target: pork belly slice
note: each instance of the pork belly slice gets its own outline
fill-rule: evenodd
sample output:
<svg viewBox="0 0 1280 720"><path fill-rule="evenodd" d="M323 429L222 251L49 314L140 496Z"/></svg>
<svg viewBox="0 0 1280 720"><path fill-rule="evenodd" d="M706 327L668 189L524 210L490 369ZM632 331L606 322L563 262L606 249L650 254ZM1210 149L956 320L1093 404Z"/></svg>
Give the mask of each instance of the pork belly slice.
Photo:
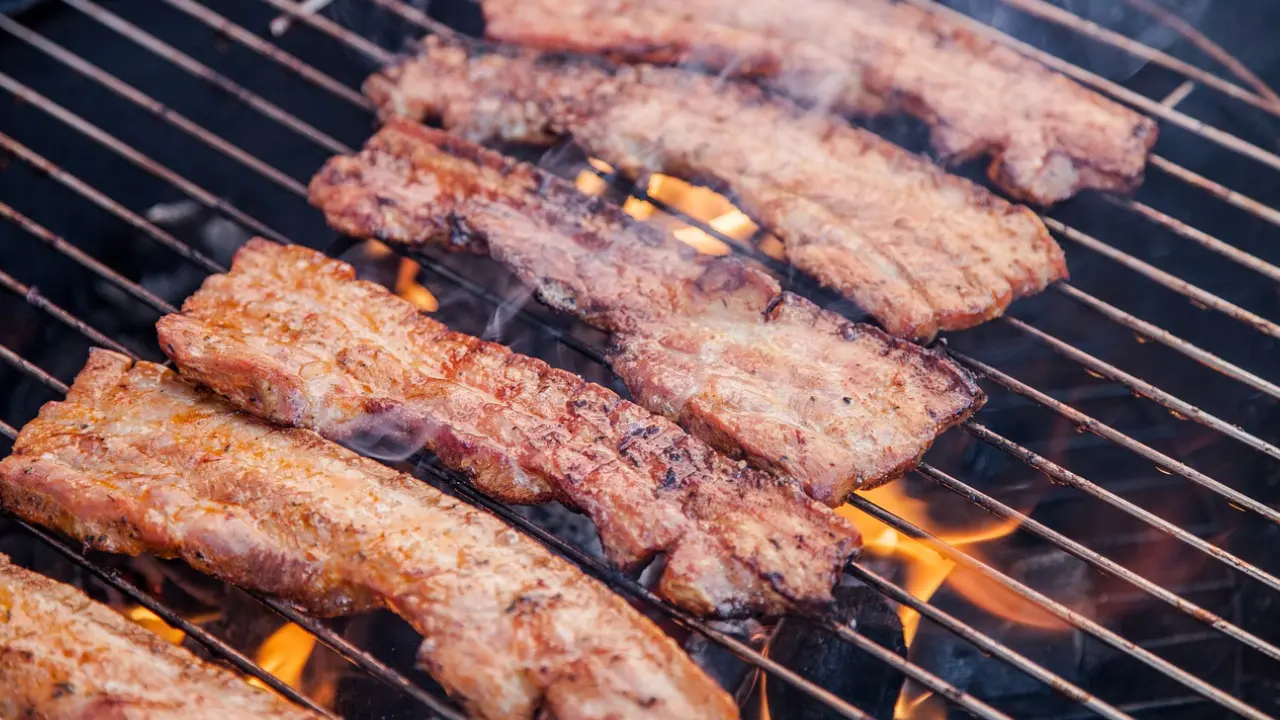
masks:
<svg viewBox="0 0 1280 720"><path fill-rule="evenodd" d="M806 105L860 115L909 114L929 125L933 146L940 155L955 162L985 155L993 157L987 173L992 181L1015 197L1046 205L1068 198L1083 189L1128 192L1140 185L1148 155L1158 135L1155 122L1000 44L982 37L941 14L895 0L799 0L782 4L773 0L481 0L489 37L548 49L599 52L621 60L698 65L715 73L751 78Z"/></svg>
<svg viewBox="0 0 1280 720"><path fill-rule="evenodd" d="M709 185L730 195L743 210L782 239L789 262L857 303L894 335L926 341L940 331L968 328L1002 314L1015 298L1033 294L1067 275L1063 253L1033 211L1001 200L984 189L839 118L798 109L785 100L772 100L752 86L677 70L646 66L616 68L597 62L429 38L418 55L369 79L365 89L386 113L441 120L447 128L474 140L538 141L568 135L589 152L633 178L657 171Z"/></svg>
<svg viewBox="0 0 1280 720"><path fill-rule="evenodd" d="M723 616L826 610L846 560L860 543L852 525L809 497L796 482L751 469L718 454L670 422L618 397L614 392L499 345L451 331L378 285L356 280L351 266L307 249L253 240L238 252L230 274L212 277L184 304L183 313L159 321L160 344L186 376L227 396L235 405L276 423L312 428L334 440L360 447L399 448L401 455L426 447L451 468L468 474L482 492L508 503L535 503L556 500L583 511L594 521L610 561L625 569L637 569L661 553L666 557L658 591L696 614Z"/></svg>
<svg viewBox="0 0 1280 720"><path fill-rule="evenodd" d="M205 662L181 647L174 646L70 586L14 565L8 558L0 554L0 718L61 719L126 718L130 720L227 720L231 718L254 718L282 720L318 720L321 716L293 705L273 693L253 687L230 671Z"/></svg>
<svg viewBox="0 0 1280 720"><path fill-rule="evenodd" d="M811 497L836 506L853 491L886 483L913 467L938 434L973 414L986 399L969 374L942 355L822 310L801 297L783 292L770 276L736 258L701 255L657 229L632 220L613 205L580 194L567 183L442 132L395 121L378 133L358 156L333 158L311 181L311 200L324 210L332 226L348 234L418 247L428 244L489 254L519 275L547 303L613 334L612 365L640 404L675 421L719 450L779 474L799 479Z"/></svg>
<svg viewBox="0 0 1280 720"><path fill-rule="evenodd" d="M95 350L65 401L49 403L21 432L12 455L0 463L0 503L9 511L109 552L180 557L195 567L238 585L277 595L320 615L345 614L383 606L397 613L424 635L419 662L478 719L575 718L738 717L732 701L657 627L600 584L499 521L424 484L301 429L279 429L237 412L213 395L197 391L167 368Z"/></svg>

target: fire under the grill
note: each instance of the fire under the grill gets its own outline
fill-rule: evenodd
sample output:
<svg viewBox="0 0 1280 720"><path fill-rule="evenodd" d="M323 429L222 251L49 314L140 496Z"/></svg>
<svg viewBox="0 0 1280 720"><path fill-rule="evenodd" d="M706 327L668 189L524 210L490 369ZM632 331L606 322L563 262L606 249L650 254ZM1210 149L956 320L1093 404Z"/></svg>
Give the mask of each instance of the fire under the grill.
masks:
<svg viewBox="0 0 1280 720"><path fill-rule="evenodd" d="M977 374L992 399L973 421L942 436L916 473L855 497L838 510L862 531L866 548L846 569L834 617L712 623L690 617L648 591L655 568L633 579L608 569L590 521L555 505L513 509L489 500L423 454L399 464L403 470L495 513L597 576L663 626L736 699L746 718L1135 717L1280 717L1280 625L1273 610L1280 576L1280 387L1273 356L1280 333L1278 156L1272 151L1280 108L1265 83L1280 84L1280 53L1269 40L1280 23L1280 8L1260 7L1243 16L1225 3L1139 1L1089 6L1091 24L1043 0L946 3L1033 46L1019 49L1159 121L1161 135L1144 184L1132 199L1086 194L1048 212L1044 220L1066 251L1073 279L1013 305L1008 317L942 339L939 346ZM153 322L180 303L252 235L308 245L343 259L456 330L494 340L626 394L600 358L606 336L540 305L517 279L491 260L432 253L407 257L381 244L336 238L305 200L306 179L330 156L357 148L375 127L359 82L422 33L448 27L479 34L478 9L468 2L431 2L431 16L400 0L339 0L323 10L283 0L227 4L180 0L144 4L61 0L0 21L0 216L0 433L11 438L44 402L58 399L93 345L159 361ZM20 564L79 587L160 636L230 666L255 682L343 718L461 717L457 708L414 662L419 635L388 612L318 621L277 600L224 585L178 562L81 553L58 538L8 516L0 520L0 550ZM573 146L505 149L618 204L705 253L743 255L766 266L788 288L853 319L860 311L785 265L782 245L723 197L662 175L633 186ZM928 149L921 125L900 117L855 121L915 152ZM276 17L293 18L282 35L267 31ZM1257 74L1239 76L1232 55ZM957 171L980 179L977 163Z"/></svg>

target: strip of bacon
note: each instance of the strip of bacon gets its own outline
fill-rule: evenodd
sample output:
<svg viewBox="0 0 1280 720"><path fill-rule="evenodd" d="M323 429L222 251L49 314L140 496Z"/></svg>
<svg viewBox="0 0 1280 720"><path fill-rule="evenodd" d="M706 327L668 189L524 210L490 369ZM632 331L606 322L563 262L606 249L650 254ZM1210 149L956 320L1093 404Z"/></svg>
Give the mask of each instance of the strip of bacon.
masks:
<svg viewBox="0 0 1280 720"><path fill-rule="evenodd" d="M783 241L788 261L851 299L897 336L926 340L940 331L971 327L1003 313L1013 299L1036 293L1067 274L1063 253L1031 210L1010 204L983 189L838 118L799 110L785 101L768 99L757 88L672 69L621 67L510 49L492 51L461 42L428 38L419 55L368 79L365 90L388 114L439 118L450 129L477 141L495 137L533 142L565 133L593 154L633 178L660 171L727 191L744 210Z"/></svg>
<svg viewBox="0 0 1280 720"><path fill-rule="evenodd" d="M278 423L308 427L343 443L406 455L425 446L449 466L470 475L479 489L507 503L558 501L583 510L595 523L610 560L623 568L637 569L661 553L667 557L658 590L695 613L723 616L826 609L847 558L858 545L858 534L846 521L806 496L799 484L735 464L668 422L602 387L496 344L450 331L383 287L354 279L353 267L310 250L254 239L238 252L230 274L213 277L184 304L183 313L159 321L160 344L187 376L226 395L235 405Z"/></svg>
<svg viewBox="0 0 1280 720"><path fill-rule="evenodd" d="M969 374L939 354L823 311L804 299L782 291L771 277L736 258L702 256L656 229L632 220L613 205L581 195L567 183L442 132L399 121L386 126L358 156L333 158L312 180L311 197L337 229L354 236L378 238L414 247L430 243L488 253L518 274L546 302L614 334L613 366L641 405L673 419L719 449L777 473L799 479L813 498L839 505L849 492L893 480L914 465L939 433L973 414L985 399Z"/></svg>
<svg viewBox="0 0 1280 720"><path fill-rule="evenodd" d="M863 116L905 112L929 124L936 151L953 162L991 154L990 179L1015 197L1047 205L1068 198L1085 188L1127 192L1140 185L1148 154L1157 137L1156 123L995 42L979 36L944 15L896 0L798 0L781 4L772 0L481 0L489 37L548 49L599 52L623 60L700 65L717 73L750 77L805 104Z"/></svg>
<svg viewBox="0 0 1280 720"><path fill-rule="evenodd" d="M228 720L232 718L260 718L264 720L318 720L320 715L294 706L274 694L253 687L229 671L204 662L186 650L168 643L72 587L14 565L8 558L0 554L0 718L128 718L132 720Z"/></svg>
<svg viewBox="0 0 1280 720"><path fill-rule="evenodd" d="M64 401L47 404L19 435L13 454L0 463L0 504L17 515L80 539L89 547L110 552L180 557L195 567L242 586L281 596L319 614L344 614L383 606L396 612L425 636L418 661L476 717L488 720L555 718L737 718L733 701L655 626L599 583L484 512L471 508L408 476L361 457L306 430L276 428L232 410L224 401L190 387L169 369L96 350Z"/></svg>

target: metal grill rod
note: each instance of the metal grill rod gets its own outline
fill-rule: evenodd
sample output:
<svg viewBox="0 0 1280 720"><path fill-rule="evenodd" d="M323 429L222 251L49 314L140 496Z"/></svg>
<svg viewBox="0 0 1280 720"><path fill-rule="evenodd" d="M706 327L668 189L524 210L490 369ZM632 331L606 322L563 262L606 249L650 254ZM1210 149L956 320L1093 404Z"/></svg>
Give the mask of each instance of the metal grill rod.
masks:
<svg viewBox="0 0 1280 720"><path fill-rule="evenodd" d="M242 673L258 679L283 697L324 717L339 720L330 713L258 665L252 660L199 626L192 623L112 571L102 568L54 536L18 517L6 514L9 519L100 580L149 610L167 624L182 631L208 649L211 654L226 661ZM17 430L0 420L0 432L11 440L17 440ZM53 381L51 387L61 387L64 395L68 387L46 374L42 382ZM0 351L10 352L7 347L0 346Z"/></svg>
<svg viewBox="0 0 1280 720"><path fill-rule="evenodd" d="M1060 236L1105 256L1118 263L1197 303L1250 326L1261 333L1280 339L1280 325L1225 300L1195 285L1115 248L1104 242L1071 227L1052 217L1042 216L1045 225Z"/></svg>
<svg viewBox="0 0 1280 720"><path fill-rule="evenodd" d="M1074 287L1065 281L1061 281L1051 286L1053 290L1106 316L1110 319L1135 331L1144 337L1163 344L1211 369L1247 385L1276 399L1280 399L1280 387L1183 339L1149 322L1142 320Z"/></svg>
<svg viewBox="0 0 1280 720"><path fill-rule="evenodd" d="M1276 524L1280 524L1280 511L1246 495L1153 448L1003 372L988 364L952 349L949 354L958 361L1009 390L1023 396L1069 420L1077 427L1110 441L1152 462L1161 469L1185 478L1223 497L1233 504L1249 510Z"/></svg>
<svg viewBox="0 0 1280 720"><path fill-rule="evenodd" d="M26 285L0 270L0 284L13 293L22 297L29 305L48 314L86 337L93 342L122 354L132 355L131 351L44 297L37 289Z"/></svg>
<svg viewBox="0 0 1280 720"><path fill-rule="evenodd" d="M395 54L357 34L348 30L337 23L318 13L306 13L300 6L286 0L262 0L262 1L317 30L332 37L364 54L371 59L384 65L395 59Z"/></svg>
<svg viewBox="0 0 1280 720"><path fill-rule="evenodd" d="M260 54L264 55L356 107L372 111L373 105L365 96L308 64L215 12L194 0L162 0L169 5L196 19L224 35Z"/></svg>
<svg viewBox="0 0 1280 720"><path fill-rule="evenodd" d="M997 517L1018 522L1019 529L1025 529L1053 544L1093 567L1112 575L1179 609L1184 609L1199 622L1211 627L1272 658L1276 658L1274 647L1264 640L1189 602L1172 592L1039 522L989 495L975 489L952 476L930 465L922 463L917 469L917 473Z"/></svg>
<svg viewBox="0 0 1280 720"><path fill-rule="evenodd" d="M168 44L90 0L61 0L66 4L93 18L116 32L129 38L140 45L178 65L184 70L203 79L256 110L336 153L348 152L342 145L310 125L298 119L264 98L231 81Z"/></svg>
<svg viewBox="0 0 1280 720"><path fill-rule="evenodd" d="M1125 51L1132 55L1165 68L1274 115L1280 116L1280 107L1275 100L1264 97L1257 92L1247 89L1160 50L1149 46L1043 0L1000 0L1005 4L1033 16L1070 29L1087 37Z"/></svg>
<svg viewBox="0 0 1280 720"><path fill-rule="evenodd" d="M102 278L116 283L128 294L162 314L175 312L176 308L136 283L120 276L108 267L44 228L3 202L0 202L0 217L8 219L26 230L33 236L56 251L71 257L88 270Z"/></svg>
<svg viewBox="0 0 1280 720"><path fill-rule="evenodd" d="M438 717L447 720L469 720L446 698L437 698L367 652L358 647L317 619L302 613L286 602L259 592L241 589L246 593L285 619L301 627L334 652L379 680L412 698L432 713L432 717Z"/></svg>
<svg viewBox="0 0 1280 720"><path fill-rule="evenodd" d="M1139 395L1147 398L1165 407L1180 417L1189 419L1211 428L1275 459L1280 459L1280 448L1223 420L1104 361L1081 351L1069 344L1016 318L1005 318L1004 322L1017 330L1040 341L1055 351L1075 361L1097 374L1119 383Z"/></svg>
<svg viewBox="0 0 1280 720"><path fill-rule="evenodd" d="M1159 169L1230 204L1272 224L1280 228L1280 211L1168 160L1158 155L1153 154L1148 157L1148 165Z"/></svg>
<svg viewBox="0 0 1280 720"><path fill-rule="evenodd" d="M1235 263L1280 283L1280 267L1255 256L1137 200L1107 196L1106 200L1121 208L1137 214L1151 222L1172 232L1182 238L1196 243L1210 251L1218 254Z"/></svg>
<svg viewBox="0 0 1280 720"><path fill-rule="evenodd" d="M38 154L31 151L0 131L0 145L40 172L81 195L99 207L116 215L138 229L144 222L141 217L129 210L94 188L84 183ZM216 272L217 264L201 253L182 243L168 233L162 231L153 237L158 243L193 264L212 272ZM7 16L0 15L0 25L8 20Z"/></svg>
<svg viewBox="0 0 1280 720"><path fill-rule="evenodd" d="M1015 457L1059 483L1074 487L1140 520L1168 535L1220 561L1275 590L1280 591L1280 580L1273 575L1241 559L1237 556L1126 500L1087 479L996 433L977 421L970 420L960 425L969 433ZM1280 660L1280 649L1270 648L1267 653Z"/></svg>
<svg viewBox="0 0 1280 720"><path fill-rule="evenodd" d="M166 167L155 162L96 126L4 73L0 71L0 87L11 93L16 97L46 112L126 159L139 168L165 180L205 206L233 220L254 232L281 242L283 237L276 231L201 187L185 179Z"/></svg>

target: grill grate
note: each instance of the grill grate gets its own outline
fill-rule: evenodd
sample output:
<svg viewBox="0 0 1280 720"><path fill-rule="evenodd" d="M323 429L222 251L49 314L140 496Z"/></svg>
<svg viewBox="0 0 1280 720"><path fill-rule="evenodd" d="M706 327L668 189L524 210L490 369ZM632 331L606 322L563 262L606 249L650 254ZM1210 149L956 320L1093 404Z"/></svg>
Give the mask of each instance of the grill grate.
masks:
<svg viewBox="0 0 1280 720"><path fill-rule="evenodd" d="M854 506L1121 652L1145 664L1211 702L1247 718L1267 718L1263 712L865 498L856 497ZM870 716L711 625L691 617L508 508L477 493L459 477L419 458L418 467L470 502L490 510L616 588L718 644L781 681L791 683L847 718ZM1279 648L930 464L917 474L1001 518L1018 520L1022 529L1274 660L1280 660ZM1280 524L1280 512L1151 447L1145 443L970 356L951 349L952 355L984 378L1088 431L1273 523ZM0 28L293 194L305 198L305 187L292 177L21 24L0 15ZM1054 480L1103 502L1275 591L1280 591L1279 578L977 422L969 422L965 430L978 439L1024 462ZM1120 708L1099 699L1040 664L941 609L920 600L859 562L849 564L848 573L1101 716L1116 718L1165 706L1158 702ZM89 0L63 0L67 4L326 150L346 153L352 149L275 104ZM174 186L194 200L257 233L287 243L288 238L9 75L0 72L0 87ZM1008 317L996 322L1164 407L1278 460L1279 448L1027 322ZM1155 101L956 14L962 22L1124 102L1252 160L1280 169L1280 157ZM1279 325L1054 218L1043 218L1055 234L1103 256L1192 301L1272 337L1280 337ZM0 134L0 147L206 272L222 271L220 265L7 135ZM1065 282L1056 291L1139 334L1272 398L1280 399L1280 388L1219 356ZM194 0L165 0L169 4L349 104L368 111L369 103L347 86ZM259 597L268 607L303 626L331 648L377 678L400 689L440 717L460 717L449 703L428 693L321 624L276 601ZM297 701L310 702L235 651L40 530L25 526L68 557L208 645L212 651ZM828 622L829 630L979 718L1004 718L1009 716L846 626ZM171 304L2 202L0 214L54 250L158 312L173 312ZM1280 278L1280 268L1134 200L1117 200L1116 205L1268 278ZM287 0L263 1L380 64L393 58L390 52L324 16L303 13ZM1153 157L1152 167L1278 226L1280 213L1161 157ZM0 272L0 283L32 306L84 335L91 342L136 355L14 278ZM1274 114L1280 113L1267 99L1201 71L1186 72L1175 59L1136 52L1189 78ZM792 271L750 244L731 238L632 187L630 192L789 277ZM495 308L508 303L430 254L413 254L425 269ZM602 365L600 349L523 308L518 315L569 348ZM20 355L0 345L0 359L53 390L64 393L66 385ZM431 31L443 29L420 12L395 0L372 0L375 4ZM1134 47L1060 15L1055 20L1134 52ZM800 278L791 284L808 295L822 293ZM1040 3L1018 0L1012 4L1030 11ZM12 439L13 427L0 427Z"/></svg>

